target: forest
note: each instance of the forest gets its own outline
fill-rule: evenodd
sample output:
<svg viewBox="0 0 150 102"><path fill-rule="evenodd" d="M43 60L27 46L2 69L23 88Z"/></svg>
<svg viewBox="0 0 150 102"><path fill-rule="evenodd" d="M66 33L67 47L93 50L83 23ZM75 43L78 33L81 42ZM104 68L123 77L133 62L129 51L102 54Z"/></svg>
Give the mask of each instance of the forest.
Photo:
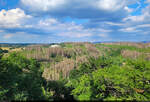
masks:
<svg viewBox="0 0 150 102"><path fill-rule="evenodd" d="M69 43L47 44L41 44L13 45L1 44L0 47L0 101L6 100L9 101L40 101L38 100L53 101L67 100L74 101L150 101L150 43L139 43L127 42L105 43L95 43L95 44L87 42L67 42Z"/></svg>

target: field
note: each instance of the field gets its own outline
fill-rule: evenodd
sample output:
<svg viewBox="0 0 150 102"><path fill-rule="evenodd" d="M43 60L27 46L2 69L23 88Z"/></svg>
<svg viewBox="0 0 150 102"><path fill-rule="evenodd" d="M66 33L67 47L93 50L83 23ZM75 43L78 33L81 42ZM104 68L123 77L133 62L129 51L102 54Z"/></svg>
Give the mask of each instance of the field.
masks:
<svg viewBox="0 0 150 102"><path fill-rule="evenodd" d="M23 49L21 48L16 48L12 49L11 47L1 47L2 50L7 50L11 52L16 51L21 51Z"/></svg>
<svg viewBox="0 0 150 102"><path fill-rule="evenodd" d="M95 44L86 42L81 42L75 43L69 42L71 43L49 44L41 44L20 46L15 47L11 45L3 47L1 47L0 68L4 68L0 72L0 90L1 88L0 94L1 100L51 100L74 100L87 101L92 100L103 101L122 100L150 101L150 43L133 43L129 42L113 43L99 43ZM30 84L25 83L30 81ZM8 52L4 51L8 49ZM7 54L7 56L3 55Z"/></svg>

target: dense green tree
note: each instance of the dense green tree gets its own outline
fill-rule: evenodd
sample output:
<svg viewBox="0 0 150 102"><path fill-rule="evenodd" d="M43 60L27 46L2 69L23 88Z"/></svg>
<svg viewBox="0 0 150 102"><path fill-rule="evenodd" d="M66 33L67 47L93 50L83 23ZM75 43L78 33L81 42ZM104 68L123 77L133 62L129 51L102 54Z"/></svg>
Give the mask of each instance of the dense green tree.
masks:
<svg viewBox="0 0 150 102"><path fill-rule="evenodd" d="M136 60L126 60L121 57L115 57L110 59L106 58L98 59L95 62L92 57L92 59L90 59L89 64L85 66L85 63L83 64L77 69L73 71L72 72L70 76L70 80L67 84L67 86L72 87L72 95L78 100L135 100L142 101L142 100L146 101L150 100L150 62L146 61L142 61L138 59ZM103 66L105 62L106 67L101 67L102 64ZM82 70L82 68L84 69L86 70ZM95 70L92 69L94 68ZM88 70L91 69L93 70Z"/></svg>
<svg viewBox="0 0 150 102"><path fill-rule="evenodd" d="M12 53L7 57L0 59L1 60L0 65L0 88L1 88L0 92L1 100L42 100L46 99L47 95L46 97L43 92L44 92L43 87L44 79L40 76L42 76L42 73L40 68L40 64L35 60L31 59L27 59L24 57L16 53Z"/></svg>

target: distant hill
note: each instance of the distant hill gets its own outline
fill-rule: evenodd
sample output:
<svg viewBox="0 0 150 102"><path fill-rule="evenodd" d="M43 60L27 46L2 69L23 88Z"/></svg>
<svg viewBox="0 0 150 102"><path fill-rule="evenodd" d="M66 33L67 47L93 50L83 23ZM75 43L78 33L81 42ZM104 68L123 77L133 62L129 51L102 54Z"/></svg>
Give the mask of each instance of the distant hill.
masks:
<svg viewBox="0 0 150 102"><path fill-rule="evenodd" d="M125 43L123 42L128 43L150 43L150 41L141 41L137 42L139 41L135 42L133 42L129 41L131 42L125 41L119 41L121 42L113 41L101 41L97 42L92 42L93 44L102 43L121 43L119 42Z"/></svg>

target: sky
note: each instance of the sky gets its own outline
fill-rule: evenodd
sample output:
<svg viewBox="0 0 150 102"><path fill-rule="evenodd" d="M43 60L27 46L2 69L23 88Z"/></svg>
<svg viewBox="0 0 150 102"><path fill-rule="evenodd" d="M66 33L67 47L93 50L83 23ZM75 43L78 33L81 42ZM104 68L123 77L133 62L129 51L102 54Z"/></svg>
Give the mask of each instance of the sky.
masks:
<svg viewBox="0 0 150 102"><path fill-rule="evenodd" d="M142 41L150 41L150 0L0 0L0 43L47 43L70 42L93 42L114 41L116 42L123 41L137 42Z"/></svg>

